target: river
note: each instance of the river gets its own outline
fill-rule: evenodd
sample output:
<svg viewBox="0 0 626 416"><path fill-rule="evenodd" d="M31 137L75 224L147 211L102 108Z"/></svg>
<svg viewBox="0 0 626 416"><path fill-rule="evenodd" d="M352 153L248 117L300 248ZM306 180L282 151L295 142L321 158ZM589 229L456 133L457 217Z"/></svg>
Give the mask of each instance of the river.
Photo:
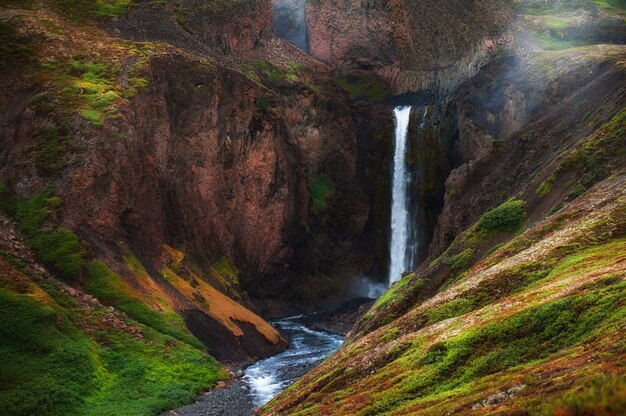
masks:
<svg viewBox="0 0 626 416"><path fill-rule="evenodd" d="M299 316L271 322L290 341L290 347L281 353L255 363L244 370L244 376L240 379L233 382L225 389L220 390L216 389L198 398L196 403L162 414L167 416L253 416L255 408L265 404L339 348L343 342L343 337L327 332L309 329L302 321L307 317Z"/></svg>
<svg viewBox="0 0 626 416"><path fill-rule="evenodd" d="M279 354L259 361L244 370L244 380L249 386L249 392L255 405L260 406L265 404L300 377L306 373L341 346L343 342L343 337L333 334L309 329L300 322L300 317L294 317L271 322L285 336L289 339L290 348Z"/></svg>

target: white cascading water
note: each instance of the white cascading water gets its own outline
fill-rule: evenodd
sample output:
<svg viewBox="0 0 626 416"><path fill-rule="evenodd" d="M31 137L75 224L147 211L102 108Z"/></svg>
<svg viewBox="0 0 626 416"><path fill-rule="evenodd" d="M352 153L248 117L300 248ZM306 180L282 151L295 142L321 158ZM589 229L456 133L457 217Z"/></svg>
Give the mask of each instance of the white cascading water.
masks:
<svg viewBox="0 0 626 416"><path fill-rule="evenodd" d="M395 130L395 142L392 187L391 239L390 252L390 263L388 280L390 286L401 278L403 272L408 271L411 266L407 250L409 235L409 198L407 190L411 179L411 175L406 162L407 140L411 107L398 107L394 108Z"/></svg>

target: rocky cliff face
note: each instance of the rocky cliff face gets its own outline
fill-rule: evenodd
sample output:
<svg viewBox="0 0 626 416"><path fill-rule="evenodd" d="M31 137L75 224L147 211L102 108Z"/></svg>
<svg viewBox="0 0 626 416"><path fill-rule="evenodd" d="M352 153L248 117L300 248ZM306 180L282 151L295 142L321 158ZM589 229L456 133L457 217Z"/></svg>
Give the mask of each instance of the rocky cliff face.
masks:
<svg viewBox="0 0 626 416"><path fill-rule="evenodd" d="M114 32L136 41L161 41L186 49L206 54L248 52L271 38L273 34L271 0L239 0L230 2L189 0L169 0L160 4L140 3L121 16L115 18L112 24Z"/></svg>
<svg viewBox="0 0 626 416"><path fill-rule="evenodd" d="M437 93L445 93L451 91L463 81L476 74L505 40L503 36L504 29L512 15L505 1L489 2L455 1L450 2L424 1L365 1L339 2L317 0L306 3L311 55L344 72L364 69L371 70L386 78L396 95L412 91L427 90Z"/></svg>
<svg viewBox="0 0 626 416"><path fill-rule="evenodd" d="M136 296L158 310L160 301L185 318L192 333L207 344L218 359L240 361L274 352L284 344L277 332L249 311L224 296L271 314L293 313L295 306L307 310L341 301L349 278L381 267L371 254L375 231L368 225L371 201L387 202L367 195L357 178L372 162L359 160L358 146L367 146L371 133L359 134L347 97L339 91L325 68L279 40L271 39L271 14L268 2L238 2L231 7L211 3L185 21L181 7L201 7L195 3L142 4L111 20L94 18L89 9L79 18L72 10L44 8L36 15L24 8L3 9L3 35L11 48L2 55L2 183L7 201L26 201L47 191L64 202L55 208L52 224L40 226L72 231L87 248L87 257L103 260L112 273L130 285ZM87 269L80 266L78 286L89 284ZM144 272L138 274L129 264L129 258L136 258ZM84 258L82 248L75 255Z"/></svg>

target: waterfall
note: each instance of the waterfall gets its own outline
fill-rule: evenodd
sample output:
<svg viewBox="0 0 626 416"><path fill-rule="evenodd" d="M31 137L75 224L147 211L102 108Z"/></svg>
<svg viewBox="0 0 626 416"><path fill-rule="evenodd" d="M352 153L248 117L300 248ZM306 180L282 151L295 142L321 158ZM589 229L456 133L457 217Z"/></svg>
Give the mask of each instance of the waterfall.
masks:
<svg viewBox="0 0 626 416"><path fill-rule="evenodd" d="M406 159L408 130L411 111L411 107L398 107L394 109L395 131L395 139L393 169L392 192L391 233L390 256L390 263L388 281L390 285L401 278L403 272L411 270L413 254L409 253L410 221L408 187L411 180L411 173L407 167Z"/></svg>

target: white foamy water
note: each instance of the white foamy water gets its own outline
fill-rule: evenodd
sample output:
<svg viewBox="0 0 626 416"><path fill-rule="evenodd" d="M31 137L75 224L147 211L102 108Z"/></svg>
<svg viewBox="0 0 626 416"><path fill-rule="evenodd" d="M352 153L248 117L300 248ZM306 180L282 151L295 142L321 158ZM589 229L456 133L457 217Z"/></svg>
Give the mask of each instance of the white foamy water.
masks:
<svg viewBox="0 0 626 416"><path fill-rule="evenodd" d="M282 333L288 337L291 345L289 349L279 354L257 362L244 370L244 378L249 385L252 398L256 406L261 406L265 404L304 374L308 370L339 348L343 342L343 337L325 332L311 330L298 322L299 317L284 319L273 323Z"/></svg>
<svg viewBox="0 0 626 416"><path fill-rule="evenodd" d="M407 250L409 235L409 198L407 190L411 177L406 162L408 128L410 119L411 107L398 107L394 109L395 131L394 154L392 186L391 238L390 251L390 262L388 279L389 285L400 279L403 273L411 268L410 259Z"/></svg>

